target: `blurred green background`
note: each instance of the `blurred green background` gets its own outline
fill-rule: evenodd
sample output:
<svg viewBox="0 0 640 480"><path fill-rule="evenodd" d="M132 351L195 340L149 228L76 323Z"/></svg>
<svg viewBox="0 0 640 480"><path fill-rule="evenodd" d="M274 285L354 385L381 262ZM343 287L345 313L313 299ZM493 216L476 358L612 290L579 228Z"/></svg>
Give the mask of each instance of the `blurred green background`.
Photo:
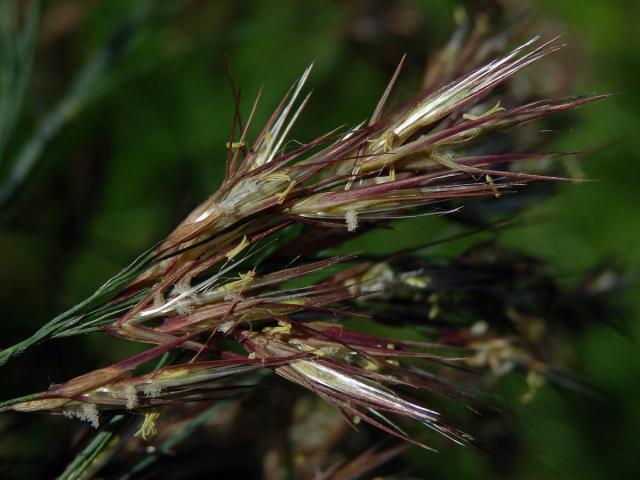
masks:
<svg viewBox="0 0 640 480"><path fill-rule="evenodd" d="M0 181L5 182L13 164L46 117L68 93L84 68L88 95L65 106L59 130L47 140L35 166L0 214L0 297L3 347L25 337L48 319L91 293L100 283L167 234L185 214L217 187L222 175L233 106L224 64L226 54L243 94L245 112L262 84L265 92L254 125L262 125L285 91L311 61L316 63L310 84L315 94L292 138L304 142L338 125L359 123L370 113L403 52L409 56L399 89L413 90L419 84L427 53L444 42L455 27L453 11L462 2L415 0L369 1L199 1L151 2L125 0L53 1L43 2L32 73L21 114L0 158ZM551 146L566 149L605 147L583 156L582 170L596 182L561 187L560 193L532 210L533 223L503 233L502 241L549 260L568 281L605 260L624 267L631 283L625 295L628 330L620 332L606 326L594 326L575 339L574 361L582 374L606 393L603 400L587 399L545 388L530 405L512 402L512 422L520 440L493 456L470 448L451 448L437 455L413 449L407 454L418 474L433 478L640 478L637 454L640 437L640 323L640 296L634 295L640 258L640 154L640 77L640 3L635 1L551 0L532 3L533 10L557 32L566 32L566 68L573 73L572 93L619 93L606 101L578 110L574 127L558 133ZM29 393L122 357L131 346L98 336L54 342L37 348L3 369L2 398ZM39 417L10 417L0 416L0 462L8 472L17 461L29 476L41 458L51 462L50 442L63 432L72 433L74 425ZM394 246L409 245L414 238L439 238L447 228L442 220L426 220L417 227L402 222L394 238ZM385 235L362 239L359 247L382 249ZM517 398L505 384L504 396Z"/></svg>

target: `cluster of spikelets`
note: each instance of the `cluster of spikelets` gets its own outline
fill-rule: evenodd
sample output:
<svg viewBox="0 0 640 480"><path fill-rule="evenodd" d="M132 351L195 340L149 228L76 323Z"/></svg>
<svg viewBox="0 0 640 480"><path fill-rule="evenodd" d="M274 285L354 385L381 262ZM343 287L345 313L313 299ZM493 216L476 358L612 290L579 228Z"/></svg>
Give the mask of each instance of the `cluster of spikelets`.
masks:
<svg viewBox="0 0 640 480"><path fill-rule="evenodd" d="M52 387L48 391L3 403L3 410L50 411L86 420L97 427L102 417L124 412L147 414L139 434L148 437L156 432L155 422L163 406L229 398L257 384L266 369L313 392L337 409L354 426L363 421L394 435L426 447L425 443L410 437L397 422L397 418L409 418L462 445L473 441L471 436L448 423L440 413L418 398L423 391L464 402L472 395L456 374L460 369L489 371L501 375L515 369L524 371L533 390L545 379L562 380L565 376L529 348L545 335L536 318L527 318L505 299L521 299L523 291L541 299L536 281L546 278L527 257L502 258L506 254L495 247L469 252L444 264L431 264L412 250L384 258L361 254L322 257L321 253L396 218L455 212L471 197L483 197L496 203L532 181L567 179L509 168L515 162L556 157L561 153L504 152L492 147L493 134L602 97L566 98L511 105L495 97L495 89L521 70L560 48L556 39L541 44L536 38L440 87L421 92L406 107L387 112L384 107L401 69L400 65L368 122L346 131L338 129L293 150L283 148L309 97L299 100L311 68L294 85L251 145L247 133L258 104L259 94L244 126L237 112L228 144L226 176L218 191L196 208L165 240L99 289L92 298L46 325L31 341L3 351L3 363L36 341L96 331L151 345L143 353ZM395 340L349 330L342 322L361 318L394 325L416 325L431 337L430 342ZM519 327L506 334L484 321L499 316ZM442 311L471 312L452 324L439 320Z"/></svg>

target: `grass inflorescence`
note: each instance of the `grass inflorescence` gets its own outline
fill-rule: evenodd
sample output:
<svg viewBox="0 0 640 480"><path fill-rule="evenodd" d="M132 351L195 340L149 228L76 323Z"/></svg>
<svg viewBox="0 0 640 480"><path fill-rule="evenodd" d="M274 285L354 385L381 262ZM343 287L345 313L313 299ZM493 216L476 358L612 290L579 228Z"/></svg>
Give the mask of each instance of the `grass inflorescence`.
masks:
<svg viewBox="0 0 640 480"><path fill-rule="evenodd" d="M445 80L452 72L467 71L441 85L424 89L402 108L390 109L386 104L401 74L402 61L369 119L357 127L336 129L301 146L287 148L287 139L311 97L304 94L311 67L294 83L257 136L250 142L250 128L261 97L259 93L244 124L235 90L236 112L227 148L226 175L218 190L193 210L166 238L97 290L92 297L54 319L32 337L0 353L3 364L34 344L60 337L97 332L148 345L144 352L54 386L44 392L4 402L1 409L25 412L48 411L88 422L93 427L131 415L138 425L127 434L148 440L162 432L164 408L188 409L190 405L268 396L262 386L266 371L308 390L335 408L355 429L363 423L425 448L433 448L429 436L417 438L405 427L408 419L460 445L475 443L474 436L440 411L442 400L462 404L478 402L481 375L502 376L515 371L525 372L529 389L522 398L529 401L545 381L575 386L569 375L553 363L553 353L545 350L546 339L559 327L554 321L574 316L573 302L581 291L565 294L539 261L488 242L447 260L435 261L420 254L420 248L376 256L363 251L340 255L331 252L349 240L401 218L458 213L469 201L502 202L534 182L574 181L554 172L526 170L527 162L575 154L571 152L505 151L494 135L600 99L607 95L523 101L499 88L525 68L560 49L558 37L544 42L536 37L491 61L479 54L462 64L436 65ZM409 340L352 330L346 325L358 320L412 328L423 338ZM398 454L403 448L371 449L334 472L362 471ZM115 429L89 445L91 455L111 442ZM193 421L202 424L204 412L195 412ZM150 455L141 466L157 459ZM549 297L558 308L550 310Z"/></svg>

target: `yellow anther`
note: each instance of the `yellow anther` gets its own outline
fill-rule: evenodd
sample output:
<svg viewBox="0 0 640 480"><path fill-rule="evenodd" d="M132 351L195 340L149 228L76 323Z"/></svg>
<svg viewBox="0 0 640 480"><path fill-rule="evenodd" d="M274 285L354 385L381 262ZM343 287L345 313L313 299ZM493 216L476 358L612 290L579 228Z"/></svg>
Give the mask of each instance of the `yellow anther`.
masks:
<svg viewBox="0 0 640 480"><path fill-rule="evenodd" d="M278 326L274 327L265 327L263 330L264 333L273 334L271 335L280 334L290 334L291 332L291 324L282 321L278 321Z"/></svg>
<svg viewBox="0 0 640 480"><path fill-rule="evenodd" d="M244 235L244 236L239 244L234 248L228 252L227 252L225 256L230 260L234 258L247 247L250 243L248 240L246 235Z"/></svg>
<svg viewBox="0 0 640 480"><path fill-rule="evenodd" d="M376 151L381 148L384 153L389 153L393 148L394 144L399 137L392 131L394 130L389 129L383 133L380 137L366 141L371 144L369 151Z"/></svg>
<svg viewBox="0 0 640 480"><path fill-rule="evenodd" d="M277 200L277 202L279 205L283 203L287 196L296 185L297 181L291 181L285 190L281 193L276 196Z"/></svg>
<svg viewBox="0 0 640 480"><path fill-rule="evenodd" d="M268 181L279 181L283 180L284 181L291 182L291 177L288 175L284 173L278 172L274 172L263 176L261 180Z"/></svg>
<svg viewBox="0 0 640 480"><path fill-rule="evenodd" d="M292 298L294 299L290 299L284 300L280 302L279 303L291 305L303 305L304 303L305 302L301 299L297 298Z"/></svg>
<svg viewBox="0 0 640 480"><path fill-rule="evenodd" d="M255 279L255 270L251 270L243 274L239 274L239 279L235 281L230 282L220 287L222 291L229 294L233 293L237 291L241 291L252 284Z"/></svg>
<svg viewBox="0 0 640 480"><path fill-rule="evenodd" d="M377 371L380 369L379 365L371 361L365 359L364 361L358 362L360 367L368 371Z"/></svg>
<svg viewBox="0 0 640 480"><path fill-rule="evenodd" d="M339 352L340 348L338 345L330 345L316 346L305 343L303 341L294 338L288 341L289 344L297 346L300 349L306 352L312 353L319 357L330 356L334 356Z"/></svg>
<svg viewBox="0 0 640 480"><path fill-rule="evenodd" d="M434 294L430 295L428 299L431 305L429 310L428 315L429 320L432 320L436 318L440 311L440 309L438 303L438 295L434 293Z"/></svg>
<svg viewBox="0 0 640 480"><path fill-rule="evenodd" d="M135 434L136 437L141 436L144 440L148 440L148 438L157 435L158 431L156 425L156 421L161 414L158 412L151 412L146 414L143 422L139 430Z"/></svg>
<svg viewBox="0 0 640 480"><path fill-rule="evenodd" d="M192 371L187 368L180 368L178 369L174 369L164 370L157 373L153 375L153 379L164 380L171 379L182 378L188 375Z"/></svg>
<svg viewBox="0 0 640 480"><path fill-rule="evenodd" d="M539 372L535 370L530 370L528 373L526 378L528 389L521 397L521 401L524 403L527 403L533 400L535 396L538 391L545 383L545 377Z"/></svg>
<svg viewBox="0 0 640 480"><path fill-rule="evenodd" d="M246 145L245 144L244 142L235 142L229 143L228 141L225 145L227 149L231 148L233 150L237 150L242 148Z"/></svg>
<svg viewBox="0 0 640 480"><path fill-rule="evenodd" d="M429 282L429 280L427 277L413 276L412 277L408 277L403 279L404 283L409 286L416 288L426 288Z"/></svg>
<svg viewBox="0 0 640 480"><path fill-rule="evenodd" d="M393 148L393 144L394 144L397 138L396 134L391 130L387 130L384 135L383 138L383 143L382 147L384 152L386 153L390 152Z"/></svg>
<svg viewBox="0 0 640 480"><path fill-rule="evenodd" d="M487 116L506 110L500 106L500 101L498 101L494 107L493 107L484 113L480 115L469 114L467 113L463 114L463 119L471 121L476 120L487 117Z"/></svg>
<svg viewBox="0 0 640 480"><path fill-rule="evenodd" d="M495 197L498 198L502 195L501 194L498 189L491 176L487 174L485 177L485 179L487 183L493 192Z"/></svg>

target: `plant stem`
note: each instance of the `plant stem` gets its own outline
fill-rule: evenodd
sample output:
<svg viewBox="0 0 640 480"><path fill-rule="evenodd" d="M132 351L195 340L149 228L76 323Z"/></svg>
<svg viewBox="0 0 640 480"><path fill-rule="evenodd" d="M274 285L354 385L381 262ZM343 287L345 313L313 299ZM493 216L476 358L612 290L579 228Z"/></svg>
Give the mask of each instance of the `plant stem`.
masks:
<svg viewBox="0 0 640 480"><path fill-rule="evenodd" d="M97 433L94 437L67 467L63 473L58 478L58 480L75 480L83 478L89 478L109 459L108 450L114 449L120 441L119 433L127 423L128 417L124 415L115 415L101 431Z"/></svg>

